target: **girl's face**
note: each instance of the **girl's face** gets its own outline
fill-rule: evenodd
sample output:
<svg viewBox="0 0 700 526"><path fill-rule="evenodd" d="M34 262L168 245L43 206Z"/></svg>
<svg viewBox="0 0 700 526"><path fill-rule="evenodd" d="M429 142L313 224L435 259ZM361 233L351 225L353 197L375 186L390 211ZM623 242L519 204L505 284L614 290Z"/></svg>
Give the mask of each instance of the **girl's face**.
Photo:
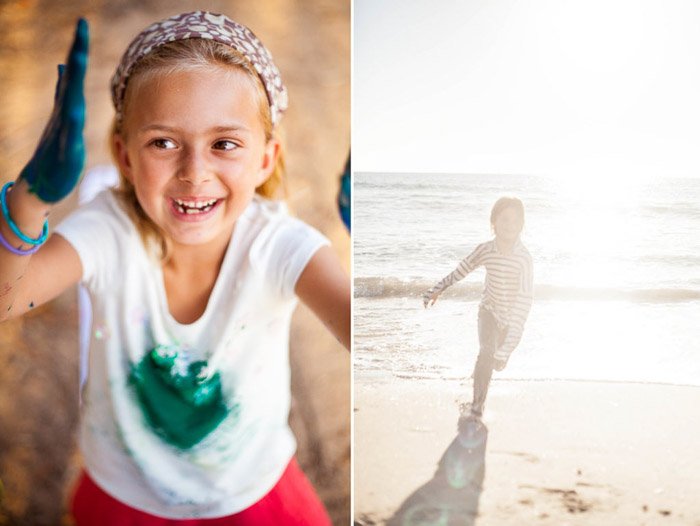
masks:
<svg viewBox="0 0 700 526"><path fill-rule="evenodd" d="M279 149L278 140L266 141L257 91L251 80L244 72L229 67L214 67L205 69L155 75L134 85L123 122L124 136L115 136L117 157L123 174L134 186L140 205L153 222L177 245L201 245L215 240L228 239L235 223L252 199L256 188L268 178L274 168Z"/></svg>
<svg viewBox="0 0 700 526"><path fill-rule="evenodd" d="M496 237L507 242L513 242L517 240L523 228L523 221L517 209L510 207L501 211L497 216L493 225Z"/></svg>

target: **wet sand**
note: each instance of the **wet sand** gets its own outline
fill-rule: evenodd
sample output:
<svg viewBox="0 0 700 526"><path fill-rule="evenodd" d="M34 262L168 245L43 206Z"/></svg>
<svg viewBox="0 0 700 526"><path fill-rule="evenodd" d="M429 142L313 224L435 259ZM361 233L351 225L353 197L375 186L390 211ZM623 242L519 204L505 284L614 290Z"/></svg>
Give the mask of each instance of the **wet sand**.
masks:
<svg viewBox="0 0 700 526"><path fill-rule="evenodd" d="M700 525L700 503L696 498L700 482L700 457L697 453L700 388L663 385L552 381L495 381L492 385L484 420L487 434L485 453L472 444L467 448L452 443L457 435L458 401L470 400L469 386L453 382L410 380L374 380L370 383L356 380L354 407L354 524L453 524L495 526L519 524L558 525ZM437 463L443 457L443 469L436 474Z"/></svg>
<svg viewBox="0 0 700 526"><path fill-rule="evenodd" d="M225 13L250 26L271 50L290 91L290 107L283 122L286 130L289 203L297 215L329 236L348 271L350 260L349 238L334 208L339 178L349 149L350 41L350 3L321 0L300 3L275 0L221 1L86 1L59 2L24 0L0 3L0 94L0 177L3 182L15 178L32 153L51 109L56 64L64 60L77 16L86 16L91 26L91 53L86 85L88 116L86 127L87 167L109 162L106 136L112 114L107 85L118 60L131 38L149 23L182 11L202 8ZM64 506L81 463L75 447L78 412L78 359L76 290L70 290L58 299L22 318L0 325L0 478L4 484L4 497L0 505L0 524L47 525L70 524ZM299 442L298 459L323 499L335 524L348 524L350 515L350 363L348 355L304 307L297 309L292 330L293 407L290 420ZM57 207L50 221L55 224L76 205L74 197Z"/></svg>

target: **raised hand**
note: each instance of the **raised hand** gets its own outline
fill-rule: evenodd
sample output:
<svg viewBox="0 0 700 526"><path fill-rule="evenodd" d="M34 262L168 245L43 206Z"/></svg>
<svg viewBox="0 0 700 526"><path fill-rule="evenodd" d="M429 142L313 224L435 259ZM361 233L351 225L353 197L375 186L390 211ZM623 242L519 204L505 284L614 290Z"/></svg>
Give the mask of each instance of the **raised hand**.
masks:
<svg viewBox="0 0 700 526"><path fill-rule="evenodd" d="M32 158L20 174L20 179L24 179L28 184L31 192L47 203L55 203L68 195L76 185L80 177L85 161L85 152L83 134L85 115L84 80L87 66L89 37L87 21L81 18L77 24L74 40L67 61L67 66L60 65L53 112Z"/></svg>

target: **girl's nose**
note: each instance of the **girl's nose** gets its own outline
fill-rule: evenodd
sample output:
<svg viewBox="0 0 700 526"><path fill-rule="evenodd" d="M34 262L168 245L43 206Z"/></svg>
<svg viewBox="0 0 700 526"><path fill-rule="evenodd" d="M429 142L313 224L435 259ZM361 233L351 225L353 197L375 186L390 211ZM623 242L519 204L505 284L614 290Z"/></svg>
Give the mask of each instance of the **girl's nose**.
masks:
<svg viewBox="0 0 700 526"><path fill-rule="evenodd" d="M211 173L209 169L208 164L204 156L193 148L184 148L178 171L178 178L195 185L208 181L211 177Z"/></svg>

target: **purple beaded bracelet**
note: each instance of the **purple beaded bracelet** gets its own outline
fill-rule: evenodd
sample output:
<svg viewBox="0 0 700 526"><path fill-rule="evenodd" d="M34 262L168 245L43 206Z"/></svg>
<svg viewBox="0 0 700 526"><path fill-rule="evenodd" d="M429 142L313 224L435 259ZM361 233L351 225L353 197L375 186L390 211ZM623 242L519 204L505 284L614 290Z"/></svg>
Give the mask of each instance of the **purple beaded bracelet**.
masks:
<svg viewBox="0 0 700 526"><path fill-rule="evenodd" d="M11 245L8 241L2 234L1 228L0 230L0 244L9 251L14 254L22 256L29 255L33 254L38 251L41 245L38 245L26 250L18 249Z"/></svg>

